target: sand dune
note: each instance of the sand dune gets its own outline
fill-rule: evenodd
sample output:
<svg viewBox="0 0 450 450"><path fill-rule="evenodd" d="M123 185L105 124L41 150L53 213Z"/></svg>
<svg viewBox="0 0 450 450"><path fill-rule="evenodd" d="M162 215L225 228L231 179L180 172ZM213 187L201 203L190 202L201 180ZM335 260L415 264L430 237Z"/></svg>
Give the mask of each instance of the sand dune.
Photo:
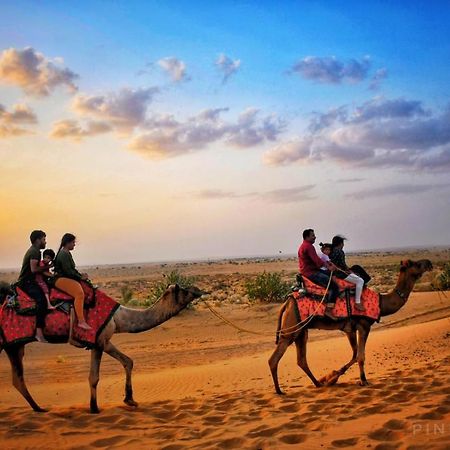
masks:
<svg viewBox="0 0 450 450"><path fill-rule="evenodd" d="M288 395L279 397L274 392L267 362L274 345L271 337L245 335L223 325L205 311L187 311L158 329L139 335L120 335L114 341L135 360L134 390L139 406L136 410L122 405L124 377L117 363L105 356L99 388L100 415L91 415L88 411L89 390L87 380L89 353L69 346L46 346L32 343L27 349L26 362L29 388L40 404L51 409L46 415L33 413L9 383L9 367L4 353L0 357L0 380L3 392L0 410L0 436L3 448L159 448L172 449L197 448L298 448L350 448L398 449L450 448L450 318L433 320L436 314L447 314L436 295L419 293L413 295L412 304L427 304L434 313L427 315L421 311L413 318L394 316L375 330L368 339L366 371L371 387L357 386L358 372L357 365L350 369L336 386L316 389L296 365L295 348L290 348L279 366L280 383ZM349 359L350 353L346 338L338 332L323 332L312 332L307 355L313 372L319 377L339 367ZM272 331L276 307L248 309L236 307L223 312L251 328Z"/></svg>

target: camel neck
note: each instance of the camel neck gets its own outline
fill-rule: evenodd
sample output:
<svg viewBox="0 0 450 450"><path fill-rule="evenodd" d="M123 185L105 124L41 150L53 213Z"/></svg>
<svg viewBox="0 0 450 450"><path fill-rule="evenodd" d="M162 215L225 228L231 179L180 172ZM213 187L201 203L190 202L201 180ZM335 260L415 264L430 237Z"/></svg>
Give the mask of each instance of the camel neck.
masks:
<svg viewBox="0 0 450 450"><path fill-rule="evenodd" d="M397 283L395 287L392 291L387 294L380 294L380 312L381 316L387 316L395 313L405 305L414 286L415 281L411 277L407 277L404 272L400 272Z"/></svg>
<svg viewBox="0 0 450 450"><path fill-rule="evenodd" d="M139 333L153 328L166 321L173 316L179 313L184 306L175 305L170 299L159 302L155 305L144 310L140 309L132 309L121 306L114 316L114 320L117 327L117 332Z"/></svg>

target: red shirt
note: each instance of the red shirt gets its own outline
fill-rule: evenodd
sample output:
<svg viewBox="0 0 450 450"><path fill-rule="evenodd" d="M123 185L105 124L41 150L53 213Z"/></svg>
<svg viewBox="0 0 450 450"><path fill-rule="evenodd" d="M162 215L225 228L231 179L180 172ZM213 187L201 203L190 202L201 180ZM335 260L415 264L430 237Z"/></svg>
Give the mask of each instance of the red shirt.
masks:
<svg viewBox="0 0 450 450"><path fill-rule="evenodd" d="M303 241L298 250L299 266L299 270L301 274L308 278L315 273L317 273L323 265L323 261L321 259L317 254L315 249L312 243L305 241Z"/></svg>

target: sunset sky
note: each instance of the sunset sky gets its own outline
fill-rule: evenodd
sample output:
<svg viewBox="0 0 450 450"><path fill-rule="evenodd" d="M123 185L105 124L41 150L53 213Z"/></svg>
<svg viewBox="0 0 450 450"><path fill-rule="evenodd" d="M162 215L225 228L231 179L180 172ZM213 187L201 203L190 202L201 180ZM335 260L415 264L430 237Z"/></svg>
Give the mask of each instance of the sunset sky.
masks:
<svg viewBox="0 0 450 450"><path fill-rule="evenodd" d="M0 202L0 267L18 267L28 244L31 229L46 230L49 247L56 248L63 233L72 231L79 239L73 258L80 264L117 263L295 253L303 228L314 228L320 241L329 241L335 233L348 236L347 250L450 244L450 2L413 2L189 1L76 1L3 2L0 8Z"/></svg>

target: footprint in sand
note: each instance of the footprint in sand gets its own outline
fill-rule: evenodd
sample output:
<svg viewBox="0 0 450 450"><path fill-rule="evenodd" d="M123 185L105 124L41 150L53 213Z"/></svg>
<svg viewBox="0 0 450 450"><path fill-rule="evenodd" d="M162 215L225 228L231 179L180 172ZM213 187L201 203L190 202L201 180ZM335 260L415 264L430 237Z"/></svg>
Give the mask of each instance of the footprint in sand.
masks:
<svg viewBox="0 0 450 450"><path fill-rule="evenodd" d="M113 436L108 438L100 439L93 441L90 445L97 448L109 448L114 445L122 443L127 440L129 440L129 436L121 435L116 435L118 436Z"/></svg>
<svg viewBox="0 0 450 450"><path fill-rule="evenodd" d="M356 445L359 439L357 438L350 438L346 439L341 439L335 440L331 442L331 445L338 448L343 448L347 447L354 446Z"/></svg>
<svg viewBox="0 0 450 450"><path fill-rule="evenodd" d="M307 434L286 434L282 436L281 435L280 439L283 443L292 445L297 444L304 442L307 438Z"/></svg>
<svg viewBox="0 0 450 450"><path fill-rule="evenodd" d="M379 441L395 441L400 440L403 436L403 435L400 431L390 429L385 426L383 426L383 427L376 430L370 433L369 433L368 437L371 439Z"/></svg>

